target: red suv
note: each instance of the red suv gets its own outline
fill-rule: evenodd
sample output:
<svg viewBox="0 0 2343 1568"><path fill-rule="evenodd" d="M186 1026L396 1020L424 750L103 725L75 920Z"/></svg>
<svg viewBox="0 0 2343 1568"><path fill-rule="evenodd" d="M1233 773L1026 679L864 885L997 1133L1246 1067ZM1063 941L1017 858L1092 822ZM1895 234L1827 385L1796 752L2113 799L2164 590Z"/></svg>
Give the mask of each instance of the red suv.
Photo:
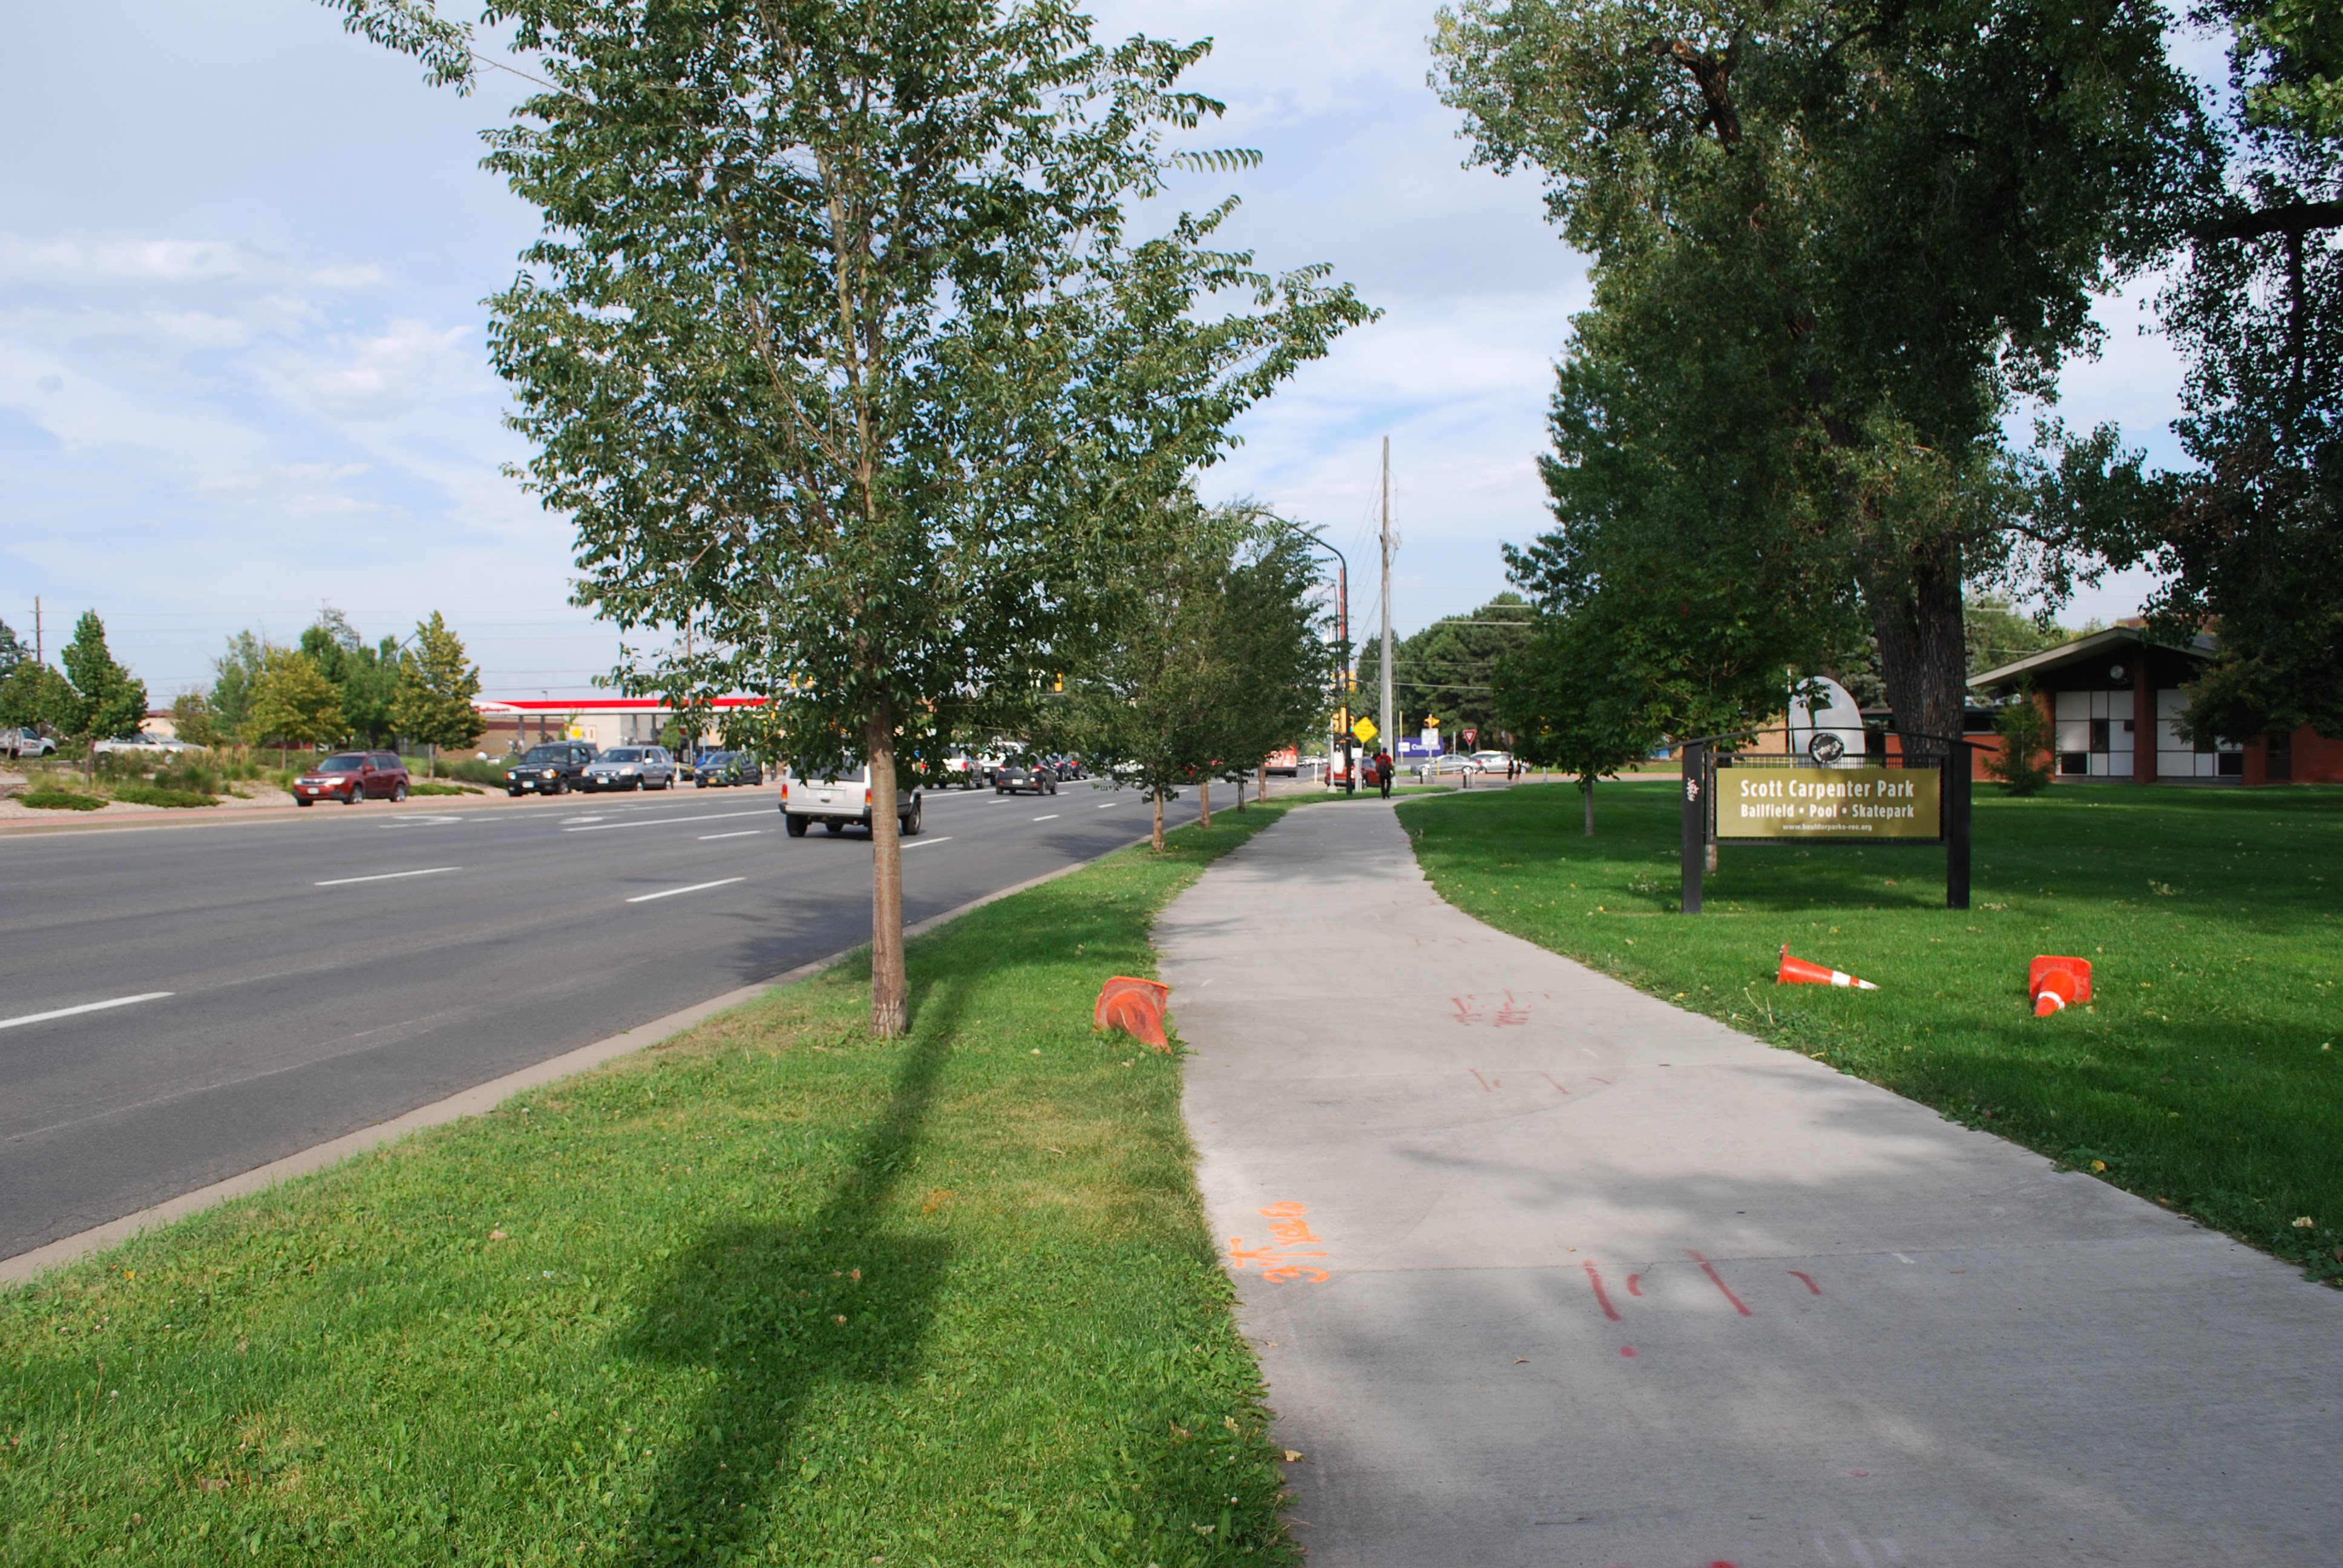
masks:
<svg viewBox="0 0 2343 1568"><path fill-rule="evenodd" d="M367 795L399 801L408 798L410 777L397 755L380 752L356 752L329 755L295 781L292 791L298 805L306 808L327 798L353 805Z"/></svg>

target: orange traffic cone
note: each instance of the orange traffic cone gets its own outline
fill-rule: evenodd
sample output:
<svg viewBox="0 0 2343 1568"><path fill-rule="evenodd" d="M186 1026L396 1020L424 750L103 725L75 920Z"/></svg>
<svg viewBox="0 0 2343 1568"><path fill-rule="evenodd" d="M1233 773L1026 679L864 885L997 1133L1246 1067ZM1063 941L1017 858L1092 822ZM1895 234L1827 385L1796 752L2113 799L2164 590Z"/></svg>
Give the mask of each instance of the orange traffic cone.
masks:
<svg viewBox="0 0 2343 1568"><path fill-rule="evenodd" d="M1845 988L1869 990L1879 989L1872 982L1858 979L1844 971L1833 970L1790 956L1785 944L1782 948L1780 964L1776 978L1777 984L1821 984Z"/></svg>
<svg viewBox="0 0 2343 1568"><path fill-rule="evenodd" d="M1094 1010L1094 1028L1104 1030L1120 1028L1157 1050L1170 1050L1164 1024L1164 1005L1170 988L1159 981L1117 975L1105 981Z"/></svg>
<svg viewBox="0 0 2343 1568"><path fill-rule="evenodd" d="M2092 993L2092 966L2089 960L2069 956L2043 955L2036 957L2029 967L2028 987L2037 1018L2050 1016L2075 1003L2089 1003Z"/></svg>

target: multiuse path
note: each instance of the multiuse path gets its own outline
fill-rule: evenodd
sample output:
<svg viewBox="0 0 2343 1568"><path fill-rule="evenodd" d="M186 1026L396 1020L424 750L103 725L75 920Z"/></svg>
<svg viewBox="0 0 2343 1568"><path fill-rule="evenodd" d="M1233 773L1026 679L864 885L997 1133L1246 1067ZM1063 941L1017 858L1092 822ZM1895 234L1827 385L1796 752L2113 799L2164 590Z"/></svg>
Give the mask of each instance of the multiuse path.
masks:
<svg viewBox="0 0 2343 1568"><path fill-rule="evenodd" d="M1389 809L1363 802L1303 809L1217 865L1166 911L1158 930L1178 1031L1192 1049L1186 1103L1208 1208L1290 1448L1293 1526L1316 1568L1573 1565L1621 1568L2327 1564L2343 1559L2343 1294L2127 1194L1825 1067L1683 1011L1468 918L1435 897Z"/></svg>

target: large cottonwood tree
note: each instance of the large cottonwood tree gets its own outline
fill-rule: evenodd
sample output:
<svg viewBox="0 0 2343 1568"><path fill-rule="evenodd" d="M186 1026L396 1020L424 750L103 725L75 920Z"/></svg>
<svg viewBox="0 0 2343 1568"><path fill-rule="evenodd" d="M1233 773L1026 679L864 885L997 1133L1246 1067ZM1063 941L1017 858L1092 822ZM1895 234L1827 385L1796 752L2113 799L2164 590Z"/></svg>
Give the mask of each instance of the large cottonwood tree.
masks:
<svg viewBox="0 0 2343 1568"><path fill-rule="evenodd" d="M2151 0L1468 0L1440 15L1434 85L1463 114L1478 162L1544 172L1550 212L1595 263L1597 310L1634 317L1629 331L1581 324L1594 373L1565 398L1616 381L1633 416L1614 435L1636 442L1633 459L1705 514L1729 574L1779 573L1775 553L1804 536L1829 547L1828 573L1860 597L1900 730L1957 735L1963 698L1963 586L2043 552L2055 579L2075 541L2023 504L1999 432L2015 393L2046 393L2063 359L2093 345L2092 297L2156 253L2174 193L2201 166L2192 92L2164 56L2166 14ZM1761 611L1797 616L1805 603L1751 597Z"/></svg>
<svg viewBox="0 0 2343 1568"><path fill-rule="evenodd" d="M770 749L804 769L860 756L873 766L873 1030L906 1027L896 793L917 757L937 753L950 732L1080 658L1096 642L1098 592L1191 471L1217 456L1232 418L1369 312L1320 267L1267 277L1243 255L1210 248L1227 202L1134 242L1126 217L1182 161L1162 141L1219 112L1178 82L1207 45L1091 41L1089 20L1061 0L705 0L699 4L506 0L488 9L548 83L494 138L489 162L548 221L515 286L494 300L493 361L515 388L534 488L578 528L582 599L644 645L618 674L626 686L684 697L739 689L769 696ZM330 0L358 30L425 58L437 80L463 83L474 68L466 29L397 0Z"/></svg>

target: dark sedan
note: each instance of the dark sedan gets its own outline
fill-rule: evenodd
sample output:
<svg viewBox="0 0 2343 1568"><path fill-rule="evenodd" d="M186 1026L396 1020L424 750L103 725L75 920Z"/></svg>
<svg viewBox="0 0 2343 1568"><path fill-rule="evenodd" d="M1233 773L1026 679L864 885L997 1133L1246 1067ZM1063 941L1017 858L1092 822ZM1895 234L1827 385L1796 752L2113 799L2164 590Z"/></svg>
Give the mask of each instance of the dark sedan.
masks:
<svg viewBox="0 0 2343 1568"><path fill-rule="evenodd" d="M557 796L579 788L584 770L597 757L597 748L585 742L547 742L533 747L506 771L505 779L508 795L517 797L526 792Z"/></svg>
<svg viewBox="0 0 2343 1568"><path fill-rule="evenodd" d="M1005 763L994 774L994 785L997 794L1008 794L1030 791L1038 794L1056 794L1059 779L1056 770L1044 762L1030 759L1020 759Z"/></svg>
<svg viewBox="0 0 2343 1568"><path fill-rule="evenodd" d="M750 753L735 751L713 751L701 754L694 765L695 788L744 786L760 786L765 781L760 761Z"/></svg>

